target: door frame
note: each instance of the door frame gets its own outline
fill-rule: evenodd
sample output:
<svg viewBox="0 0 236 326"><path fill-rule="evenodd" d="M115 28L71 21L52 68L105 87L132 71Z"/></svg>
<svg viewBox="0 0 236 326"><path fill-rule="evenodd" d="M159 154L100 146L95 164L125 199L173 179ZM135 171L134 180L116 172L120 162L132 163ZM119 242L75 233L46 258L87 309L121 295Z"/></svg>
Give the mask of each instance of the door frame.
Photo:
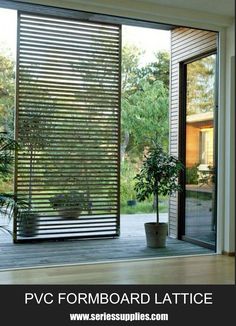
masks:
<svg viewBox="0 0 236 326"><path fill-rule="evenodd" d="M180 74L179 78L179 133L178 138L179 158L183 163L186 167L186 110L187 74L187 66L188 64L204 58L214 54L216 55L215 83L215 95L214 93L215 102L213 123L214 129L214 146L213 150L214 160L214 170L215 184L213 192L213 196L214 200L213 205L213 217L215 221L215 243L214 245L204 242L200 240L194 239L185 235L185 220L186 212L185 210L186 194L185 186L186 182L186 175L185 170L181 171L179 180L182 190L179 194L178 199L178 208L177 212L178 220L178 239L193 243L216 251L217 245L217 181L218 169L217 171L218 163L218 82L219 60L219 55L217 49L211 50L197 55L180 62L179 69Z"/></svg>

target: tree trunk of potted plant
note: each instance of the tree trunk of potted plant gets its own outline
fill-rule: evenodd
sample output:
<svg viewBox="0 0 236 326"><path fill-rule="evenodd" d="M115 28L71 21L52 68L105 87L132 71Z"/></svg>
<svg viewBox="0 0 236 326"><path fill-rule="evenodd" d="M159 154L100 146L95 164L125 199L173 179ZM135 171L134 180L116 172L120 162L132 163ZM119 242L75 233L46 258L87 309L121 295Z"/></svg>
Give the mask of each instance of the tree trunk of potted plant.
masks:
<svg viewBox="0 0 236 326"><path fill-rule="evenodd" d="M21 125L19 126L20 132L20 140L23 146L27 148L29 155L29 176L28 199L28 208L21 216L19 223L19 235L23 237L33 237L37 234L39 217L33 210L33 188L34 168L34 164L35 154L38 149L43 149L46 143L45 139L41 137L40 132L40 124L44 123L39 115L32 114L29 118L21 121Z"/></svg>
<svg viewBox="0 0 236 326"><path fill-rule="evenodd" d="M32 187L34 168L33 164L34 156L33 147L34 146L30 145L30 152L29 150L30 156L29 177L29 182L28 203L29 203L27 211L26 211L21 214L19 228L19 235L23 237L33 237L37 234L38 222L38 215L33 212L32 209Z"/></svg>
<svg viewBox="0 0 236 326"><path fill-rule="evenodd" d="M168 231L168 224L166 223L160 223L159 220L159 203L158 186L158 182L157 180L155 187L155 192L154 196L156 197L156 224L155 222L151 222L145 223L145 230L146 236L147 246L153 248L161 248L166 247L166 239Z"/></svg>
<svg viewBox="0 0 236 326"><path fill-rule="evenodd" d="M159 224L159 203L158 188L158 181L157 181L155 186L156 190L155 192L156 202L156 224Z"/></svg>
<svg viewBox="0 0 236 326"><path fill-rule="evenodd" d="M32 188L33 168L33 150L31 146L30 153L29 176L29 183L28 194L29 194L27 203L27 207L22 208L20 209L22 210L17 213L17 209L14 211L16 211L15 216L18 216L19 226L19 235L23 237L33 237L37 234L37 230L38 216L34 213L32 211Z"/></svg>

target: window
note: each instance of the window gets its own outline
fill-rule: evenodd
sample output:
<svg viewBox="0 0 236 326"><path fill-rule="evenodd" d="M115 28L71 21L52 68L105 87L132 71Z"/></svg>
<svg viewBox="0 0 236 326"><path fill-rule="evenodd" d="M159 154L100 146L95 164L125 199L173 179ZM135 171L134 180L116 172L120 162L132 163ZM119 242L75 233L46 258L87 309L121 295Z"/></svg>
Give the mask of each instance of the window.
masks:
<svg viewBox="0 0 236 326"><path fill-rule="evenodd" d="M200 132L200 164L203 164L208 166L212 166L213 164L213 128L208 128L206 129L201 129Z"/></svg>

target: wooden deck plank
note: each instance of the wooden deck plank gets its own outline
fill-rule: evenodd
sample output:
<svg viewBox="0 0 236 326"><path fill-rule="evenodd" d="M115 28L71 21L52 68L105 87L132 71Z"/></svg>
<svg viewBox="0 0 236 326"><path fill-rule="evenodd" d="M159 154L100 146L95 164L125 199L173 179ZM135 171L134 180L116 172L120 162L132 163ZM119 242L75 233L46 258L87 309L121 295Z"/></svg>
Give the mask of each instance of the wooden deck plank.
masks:
<svg viewBox="0 0 236 326"><path fill-rule="evenodd" d="M167 239L167 244L166 248L161 248L155 249L147 247L143 225L144 222L152 220L148 213L146 216L127 216L123 218L121 225L121 237L112 239L75 240L57 241L49 241L33 243L13 244L9 236L7 241L0 243L0 269L9 269L46 266L61 265L80 264L98 262L106 262L118 260L143 259L148 258L155 258L175 256L194 255L213 253L210 249L202 248L196 245L170 238ZM163 215L162 218L167 217Z"/></svg>

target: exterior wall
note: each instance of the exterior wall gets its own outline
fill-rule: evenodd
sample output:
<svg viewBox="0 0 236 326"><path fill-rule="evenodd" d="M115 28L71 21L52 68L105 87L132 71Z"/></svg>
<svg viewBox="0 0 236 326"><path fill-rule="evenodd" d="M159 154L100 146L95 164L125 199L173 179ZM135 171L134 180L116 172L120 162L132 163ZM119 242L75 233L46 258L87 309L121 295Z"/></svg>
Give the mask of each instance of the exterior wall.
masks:
<svg viewBox="0 0 236 326"><path fill-rule="evenodd" d="M193 57L215 49L217 46L217 33L181 27L172 30L171 35L171 70L170 93L170 153L178 157L179 155L179 150L178 146L179 140L178 136L179 132L179 77L180 79L179 72L180 62L184 61ZM169 207L169 236L177 238L178 234L178 220L177 216L178 210L178 194L170 198Z"/></svg>

